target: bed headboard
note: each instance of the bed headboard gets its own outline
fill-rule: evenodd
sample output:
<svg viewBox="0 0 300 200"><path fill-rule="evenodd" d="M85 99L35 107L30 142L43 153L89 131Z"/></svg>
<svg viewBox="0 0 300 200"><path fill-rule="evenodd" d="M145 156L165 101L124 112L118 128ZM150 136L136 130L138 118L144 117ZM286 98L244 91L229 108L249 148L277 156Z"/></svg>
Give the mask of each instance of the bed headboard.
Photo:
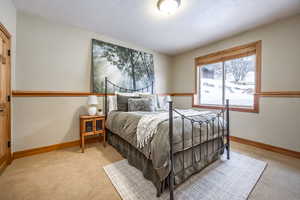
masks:
<svg viewBox="0 0 300 200"><path fill-rule="evenodd" d="M125 92L129 93L140 92L151 92L152 95L154 92L154 83L155 82L151 81L151 84L145 87L137 89L132 89L126 88L119 86L116 84L110 81L109 81L107 77L105 77L105 94L104 98L105 112L105 117L107 116L108 112L108 101L107 96L110 95L114 95L115 92ZM108 87L109 89L111 86L113 94L110 93L109 95L108 91Z"/></svg>

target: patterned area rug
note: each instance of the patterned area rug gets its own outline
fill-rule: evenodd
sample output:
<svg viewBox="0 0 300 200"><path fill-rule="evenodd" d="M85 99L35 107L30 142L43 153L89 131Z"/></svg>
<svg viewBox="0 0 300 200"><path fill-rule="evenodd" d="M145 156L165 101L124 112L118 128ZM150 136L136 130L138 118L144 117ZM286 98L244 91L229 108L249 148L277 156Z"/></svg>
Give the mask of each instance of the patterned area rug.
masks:
<svg viewBox="0 0 300 200"><path fill-rule="evenodd" d="M193 176L175 190L175 199L194 200L245 200L254 188L267 165L266 163L235 152L231 152L231 160L226 160L224 156L218 161L217 161L199 173ZM169 193L165 192L160 198L156 198L156 190L152 183L144 178L141 172L128 164L127 160L122 160L103 167L106 173L119 193L123 200L156 200L154 199L164 200L169 199Z"/></svg>

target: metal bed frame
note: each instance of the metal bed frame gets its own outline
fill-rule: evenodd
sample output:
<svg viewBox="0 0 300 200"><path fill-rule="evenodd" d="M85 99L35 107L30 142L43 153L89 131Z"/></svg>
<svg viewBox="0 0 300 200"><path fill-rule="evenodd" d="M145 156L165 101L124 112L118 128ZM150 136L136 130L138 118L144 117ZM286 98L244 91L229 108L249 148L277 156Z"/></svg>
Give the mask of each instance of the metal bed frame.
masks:
<svg viewBox="0 0 300 200"><path fill-rule="evenodd" d="M230 120L229 111L229 101L227 98L225 107L218 112L216 112L214 117L204 120L196 120L194 115L193 117L186 116L177 110L173 108L173 103L171 100L169 103L169 133L170 155L170 161L171 167L169 176L166 178L169 188L170 196L170 200L174 200L175 180L175 175L181 174L181 173L185 174L185 170L190 167L194 167L196 164L201 162L206 159L208 160L209 155L222 154L226 148L227 155L227 159L230 159L230 141L229 118ZM108 83L112 86L113 91L126 92L149 92L150 90L153 95L153 82L148 86L138 89L129 89L121 87L115 84L110 81L105 76L105 117L108 113L108 105L107 101L108 89ZM181 118L182 126L182 150L174 152L173 139L173 132L174 112ZM192 145L186 148L184 146L184 130L185 132L184 125L185 120L187 120L191 123L192 129L191 137L192 141ZM175 174L175 169L174 155L182 152L181 156L183 161L181 170ZM188 166L185 166L184 161L184 153L189 150L193 151L192 152L192 164ZM197 160L194 158L195 148L200 146L199 150L200 158ZM206 141L202 143L201 139L204 133L201 131L203 127L206 128ZM194 135L199 134L200 142L194 145ZM211 141L212 143L212 152L208 154L208 142ZM215 146L215 139L214 137L217 132L217 139L222 138L222 144L217 140L216 149ZM193 175L201 170L196 171L196 172L188 176L183 176L183 182ZM159 196L164 192L162 187L161 190L157 192L157 196ZM199 126L198 134L194 129L195 126ZM210 165L212 163L208 162L202 169ZM206 151L202 151L200 147L206 148ZM217 128L215 128L215 123L217 119ZM203 116L202 114L197 116ZM224 122L226 117L226 123ZM209 140L209 136L212 138Z"/></svg>
<svg viewBox="0 0 300 200"><path fill-rule="evenodd" d="M174 191L175 175L182 173L184 174L186 169L194 166L199 163L204 159L208 160L208 157L217 153L221 155L226 147L227 159L230 159L230 147L229 114L229 101L227 98L225 108L220 111L216 113L215 117L205 120L195 120L195 116L191 117L185 116L175 109L173 109L173 101L169 102L169 128L170 154L171 168L169 178L170 182L169 184L170 196L170 200L174 200ZM173 138L173 123L174 119L173 114L174 113L178 114L181 119L182 123L182 150L174 153ZM191 139L192 139L192 143L191 147L185 148L184 145L184 120L188 120L191 124L192 128ZM174 169L174 155L181 152L182 152L183 161L181 170L175 174ZM184 151L192 149L192 164L188 166L184 166ZM199 126L199 143L194 145L194 134L196 134L194 128L195 126ZM194 150L196 146L200 146L199 151L200 157L198 161L194 158ZM204 133L202 133L202 127L206 127L206 137L207 139L205 143L202 143L201 139ZM220 145L220 142L217 140L216 149L215 146L215 142L214 138L216 132L218 136L217 138L222 138L224 145ZM209 155L208 150L208 143L210 134L211 135L212 147L212 151ZM200 171L196 171L196 172L187 177L183 176L185 181L191 176ZM206 150L204 153L201 149L201 145L205 145ZM217 120L217 130L215 130L215 120ZM212 163L206 163L204 168L210 165ZM225 115L226 117L226 127L224 127L225 123ZM222 117L222 123L220 123L220 117ZM211 128L208 127L212 124ZM224 133L226 128L226 134Z"/></svg>

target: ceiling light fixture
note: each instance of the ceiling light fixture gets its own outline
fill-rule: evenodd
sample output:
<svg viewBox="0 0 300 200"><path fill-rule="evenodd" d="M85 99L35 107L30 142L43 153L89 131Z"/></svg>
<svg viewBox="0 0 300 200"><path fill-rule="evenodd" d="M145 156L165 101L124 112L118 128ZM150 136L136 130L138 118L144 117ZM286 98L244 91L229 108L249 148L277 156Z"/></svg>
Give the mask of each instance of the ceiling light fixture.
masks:
<svg viewBox="0 0 300 200"><path fill-rule="evenodd" d="M179 7L181 2L181 0L160 0L157 2L157 6L159 10L165 13L170 14L174 13Z"/></svg>

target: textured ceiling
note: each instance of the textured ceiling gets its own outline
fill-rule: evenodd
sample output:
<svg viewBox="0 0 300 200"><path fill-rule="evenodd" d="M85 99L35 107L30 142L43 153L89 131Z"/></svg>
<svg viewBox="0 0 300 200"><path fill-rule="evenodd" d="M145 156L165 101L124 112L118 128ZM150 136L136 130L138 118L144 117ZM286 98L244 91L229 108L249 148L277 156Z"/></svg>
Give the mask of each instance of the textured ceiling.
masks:
<svg viewBox="0 0 300 200"><path fill-rule="evenodd" d="M156 6L157 0L13 0L18 10L47 18L47 19L73 25L109 36L166 54L173 55L181 53L186 51L227 37L276 20L282 18L300 13L300 0L181 0L181 6L179 10L172 15L167 15L159 12Z"/></svg>

